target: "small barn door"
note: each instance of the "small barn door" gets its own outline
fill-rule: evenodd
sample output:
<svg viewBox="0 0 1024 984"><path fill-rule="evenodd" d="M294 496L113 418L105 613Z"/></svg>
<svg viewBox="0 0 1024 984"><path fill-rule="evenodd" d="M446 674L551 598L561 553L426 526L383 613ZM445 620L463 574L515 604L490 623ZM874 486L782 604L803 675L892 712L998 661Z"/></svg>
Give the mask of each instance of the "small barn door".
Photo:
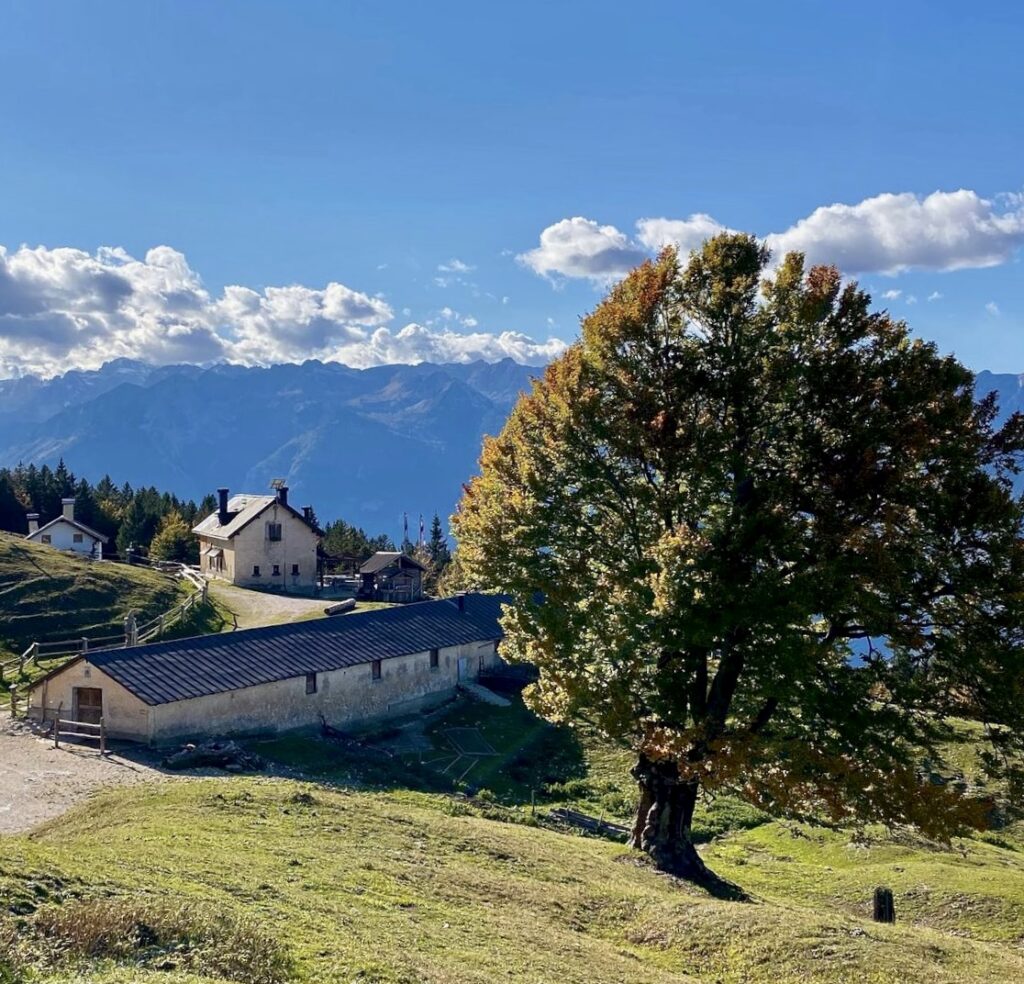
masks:
<svg viewBox="0 0 1024 984"><path fill-rule="evenodd" d="M74 719L79 722L93 724L99 724L102 714L102 689L98 688L75 687L73 691L73 711Z"/></svg>
<svg viewBox="0 0 1024 984"><path fill-rule="evenodd" d="M469 657L459 657L458 662L458 679L461 681L470 679L470 661Z"/></svg>

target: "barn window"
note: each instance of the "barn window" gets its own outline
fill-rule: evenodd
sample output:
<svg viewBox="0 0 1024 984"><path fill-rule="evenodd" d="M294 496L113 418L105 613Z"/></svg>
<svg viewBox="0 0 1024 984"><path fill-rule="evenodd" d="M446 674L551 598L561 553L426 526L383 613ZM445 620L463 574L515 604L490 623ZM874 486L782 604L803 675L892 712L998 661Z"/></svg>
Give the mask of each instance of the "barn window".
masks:
<svg viewBox="0 0 1024 984"><path fill-rule="evenodd" d="M292 576L299 576L300 571L298 564L292 564L291 571Z"/></svg>
<svg viewBox="0 0 1024 984"><path fill-rule="evenodd" d="M73 543L84 543L83 533L73 533Z"/></svg>
<svg viewBox="0 0 1024 984"><path fill-rule="evenodd" d="M282 524L269 522L267 524L267 539L271 541L280 541L282 538Z"/></svg>
<svg viewBox="0 0 1024 984"><path fill-rule="evenodd" d="M432 648L429 653L429 665L431 669L439 669L439 650L436 648Z"/></svg>
<svg viewBox="0 0 1024 984"><path fill-rule="evenodd" d="M43 534L40 538L42 543L46 544L50 544L52 541L50 534Z"/></svg>
<svg viewBox="0 0 1024 984"><path fill-rule="evenodd" d="M372 679L376 681L380 680L382 675L382 661L378 659L371 662Z"/></svg>
<svg viewBox="0 0 1024 984"><path fill-rule="evenodd" d="M313 673L307 673L305 677L306 685L306 695L317 693L317 675L314 671Z"/></svg>
<svg viewBox="0 0 1024 984"><path fill-rule="evenodd" d="M260 577L260 565L253 565L253 577Z"/></svg>
<svg viewBox="0 0 1024 984"><path fill-rule="evenodd" d="M280 566L274 563L272 571L272 576L280 576Z"/></svg>

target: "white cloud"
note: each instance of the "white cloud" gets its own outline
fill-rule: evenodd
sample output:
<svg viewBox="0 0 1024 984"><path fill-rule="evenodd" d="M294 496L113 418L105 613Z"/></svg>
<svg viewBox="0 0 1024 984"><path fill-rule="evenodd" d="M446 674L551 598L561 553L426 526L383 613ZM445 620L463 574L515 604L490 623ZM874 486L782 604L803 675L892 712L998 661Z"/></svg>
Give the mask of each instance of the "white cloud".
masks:
<svg viewBox="0 0 1024 984"><path fill-rule="evenodd" d="M765 235L764 240L777 260L790 251L804 252L810 264L833 263L849 274L878 273L895 274L914 269L942 271L993 266L1007 262L1024 243L1024 196L1014 193L997 196L995 203L966 188L951 192L938 191L923 197L909 193L877 195L855 204L833 204L819 208L784 231ZM706 213L694 213L688 219L646 218L638 220L635 240L615 227L582 217L566 218L542 230L538 248L519 255L518 260L542 276L586 278L601 284L617 278L667 243L676 243L684 252L728 228Z"/></svg>
<svg viewBox="0 0 1024 984"><path fill-rule="evenodd" d="M271 286L258 290L230 284L217 297L209 292L182 253L165 246L154 247L140 261L119 247L103 247L93 255L75 248L22 247L11 252L0 246L0 377L32 372L48 376L72 367L93 368L115 357L130 357L155 363L228 361L246 364L265 364L314 358L340 358L354 365L442 358L460 359L519 357L538 363L565 348L557 339L540 342L512 333L436 331L420 326L393 334L388 327L394 316L389 302L334 281L319 289L301 285ZM451 318L464 328L477 329L477 319L451 311Z"/></svg>
<svg viewBox="0 0 1024 984"><path fill-rule="evenodd" d="M728 230L709 215L702 213L696 213L684 220L673 220L665 218L645 218L637 222L637 240L651 251L656 251L667 245L676 245L683 253L698 248L708 238Z"/></svg>
<svg viewBox="0 0 1024 984"><path fill-rule="evenodd" d="M882 295L882 297L887 300L895 300L902 296L902 290L896 289L891 289L886 291Z"/></svg>
<svg viewBox="0 0 1024 984"><path fill-rule="evenodd" d="M544 229L540 235L540 243L537 248L518 255L517 260L538 274L546 277L559 276L590 279L602 284L617 278L646 258L645 251L612 225L602 226L592 220L580 216L562 220Z"/></svg>
<svg viewBox="0 0 1024 984"><path fill-rule="evenodd" d="M496 361L509 357L518 362L529 365L543 365L563 352L567 344L553 337L542 343L517 332L465 334L449 330L436 331L424 325L410 323L396 333L382 326L361 342L340 346L330 354L330 358L358 368L384 364L432 362L437 363L453 362L464 363L477 360Z"/></svg>
<svg viewBox="0 0 1024 984"><path fill-rule="evenodd" d="M457 258L453 258L446 263L439 264L437 268L440 272L451 273L467 273L474 270L475 266L465 263Z"/></svg>
<svg viewBox="0 0 1024 984"><path fill-rule="evenodd" d="M933 291L927 298L927 302L933 302L942 299L943 294L937 291Z"/></svg>
<svg viewBox="0 0 1024 984"><path fill-rule="evenodd" d="M905 301L907 305L913 305L917 303L917 297L914 295L907 295Z"/></svg>
<svg viewBox="0 0 1024 984"><path fill-rule="evenodd" d="M894 274L913 269L945 271L998 265L1009 260L1024 241L1024 208L1016 207L999 213L990 202L967 189L950 192L935 192L923 198L910 193L877 195L854 205L835 204L818 209L782 233L770 235L765 240L777 256L795 250L804 252L811 263L833 263L851 275L871 271Z"/></svg>
<svg viewBox="0 0 1024 984"><path fill-rule="evenodd" d="M993 301L989 301L985 306L987 313L993 316L999 316L1001 313L999 306Z"/></svg>

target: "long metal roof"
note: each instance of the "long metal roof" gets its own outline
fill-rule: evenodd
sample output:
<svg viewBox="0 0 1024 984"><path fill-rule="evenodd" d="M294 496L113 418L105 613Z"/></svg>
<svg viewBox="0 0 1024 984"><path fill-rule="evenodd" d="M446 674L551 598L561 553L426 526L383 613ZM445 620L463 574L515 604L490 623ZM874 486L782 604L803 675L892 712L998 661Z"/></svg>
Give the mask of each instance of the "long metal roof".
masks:
<svg viewBox="0 0 1024 984"><path fill-rule="evenodd" d="M479 641L496 640L504 636L498 621L506 595L466 594L460 611L458 598L420 603L304 622L250 629L128 648L91 652L84 658L150 706L235 690L318 672L329 671L377 660Z"/></svg>

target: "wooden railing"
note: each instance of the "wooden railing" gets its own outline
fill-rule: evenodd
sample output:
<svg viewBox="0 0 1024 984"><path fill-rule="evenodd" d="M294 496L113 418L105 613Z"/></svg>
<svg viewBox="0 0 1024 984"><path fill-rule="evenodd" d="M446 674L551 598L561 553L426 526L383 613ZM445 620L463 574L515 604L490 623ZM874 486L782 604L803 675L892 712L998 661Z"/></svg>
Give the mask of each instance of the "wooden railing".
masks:
<svg viewBox="0 0 1024 984"><path fill-rule="evenodd" d="M62 715L63 703L58 708L52 724L51 733L55 748L59 748L61 737L98 741L100 755L107 755L107 745L105 724L102 716L97 724L72 720L63 720Z"/></svg>
<svg viewBox="0 0 1024 984"><path fill-rule="evenodd" d="M126 618L125 632L101 637L94 636L59 640L35 641L20 655L6 661L0 661L0 686L7 686L6 673L13 672L22 679L30 668L43 662L49 662L84 655L91 651L118 648L127 648L158 639L170 628L182 620L195 608L206 603L208 599L208 583L197 571L182 564L162 562L159 568L189 583L195 589L183 602L142 625L135 624L133 616Z"/></svg>

